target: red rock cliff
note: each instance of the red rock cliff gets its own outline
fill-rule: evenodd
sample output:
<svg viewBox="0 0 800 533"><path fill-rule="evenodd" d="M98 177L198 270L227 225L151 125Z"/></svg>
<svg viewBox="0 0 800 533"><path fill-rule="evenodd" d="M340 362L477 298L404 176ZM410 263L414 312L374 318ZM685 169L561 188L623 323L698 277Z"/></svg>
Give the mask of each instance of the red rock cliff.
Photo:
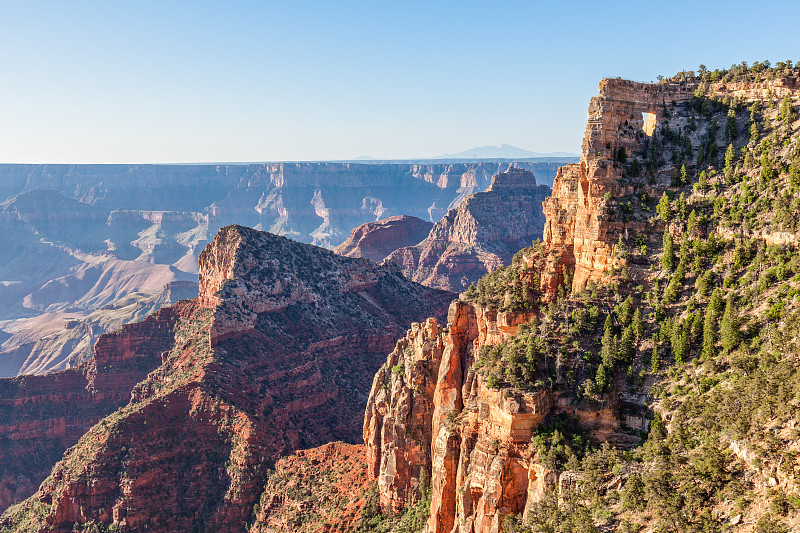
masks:
<svg viewBox="0 0 800 533"><path fill-rule="evenodd" d="M495 175L490 186L486 191L474 194L450 211L433 227L425 240L416 245L398 249L390 254L386 260L396 263L408 278L428 286L460 292L487 273L509 263L518 250L531 244L532 240L540 238L545 221L541 208L542 202L551 192L547 186L538 186L534 175L529 171L513 167L507 171Z"/></svg>
<svg viewBox="0 0 800 533"><path fill-rule="evenodd" d="M549 483L554 483L555 474L544 470L532 459L527 448L533 431L554 407L551 391L507 394L487 388L472 366L480 347L498 343L512 335L530 315L502 313L455 301L450 308L447 328L442 328L433 320L412 327L376 375L365 415L364 434L370 472L378 481L381 504L387 510L398 511L418 498L420 479L430 474L433 495L429 531L450 532L456 524L461 524L459 531L496 531L506 514L523 512L529 501L538 501Z"/></svg>
<svg viewBox="0 0 800 533"><path fill-rule="evenodd" d="M82 435L102 418L128 402L134 386L161 363L161 356L172 344L172 328L182 315L189 313L192 303L180 303L170 308L162 309L141 322L124 326L116 332L102 335L96 345L93 359L77 368L42 376L25 376L0 380L0 508L4 509L30 496L47 476L53 466L67 448L75 444Z"/></svg>
<svg viewBox="0 0 800 533"><path fill-rule="evenodd" d="M481 347L498 343L514 333L531 316L491 311L459 301L451 305L446 328L433 324L411 330L376 376L365 419L364 439L368 449L371 472L377 477L382 506L395 511L417 496L420 471L432 471L432 500L428 533L497 533L506 514L522 514L557 484L556 473L543 468L532 454L529 442L536 429L550 413L567 411L602 440L612 438L619 423L611 407L586 413L548 388L533 392L498 391L487 387L473 365ZM574 268L573 290L579 290L590 281L602 281L614 265L614 247L621 231L636 228L637 221L624 221L608 215L606 201L631 193L622 182L623 166L614 160L622 147L628 154L638 151L652 129L645 130L645 113L655 114L657 123L665 103L692 98L696 85L649 85L621 80L603 80L599 95L591 100L581 162L561 168L555 180L552 197L544 201L544 254L525 258L524 272L539 271L545 301L550 300L570 269ZM425 367L433 366L433 375L426 375ZM390 371L402 364L403 373Z"/></svg>
<svg viewBox="0 0 800 533"><path fill-rule="evenodd" d="M247 228L232 226L222 229L200 257L201 294L171 329L174 337L161 365L136 386L128 404L93 427L63 457L34 497L5 514L1 522L10 527L31 520L40 528L63 532L92 521L137 531L147 524L150 531L185 531L197 527L218 531L243 531L274 461L290 452L336 440L359 441L360 422L370 385L369 379L407 325L428 315L443 316L453 295L408 282L396 272L365 260L344 258L322 249Z"/></svg>
<svg viewBox="0 0 800 533"><path fill-rule="evenodd" d="M620 198L634 192L622 179L624 170L618 159L619 150L623 148L628 156L640 150L645 140L663 120L667 105L689 101L699 86L696 82L648 84L619 79L605 79L600 82L598 95L591 99L580 161L560 168L554 181L552 196L544 201L543 209L546 220L543 240L550 250L554 269L545 271L542 277L560 278L562 265L574 269L573 290L580 290L590 281L601 281L614 264L613 248L622 232L642 229L636 221L627 222L610 216L605 208L609 198ZM736 97L747 99L779 98L797 91L798 79L790 77L753 83L715 83L706 88L707 92L722 97ZM660 195L663 188L656 186L651 193Z"/></svg>
<svg viewBox="0 0 800 533"><path fill-rule="evenodd" d="M620 233L627 228L634 229L635 224L610 219L604 210L607 199L633 193L619 180L623 175L623 166L614 160L622 148L627 155L638 151L651 129L645 132L645 113L654 116L654 125L661 121L665 103L680 102L692 99L696 84L646 84L618 79L606 79L600 82L599 94L591 99L587 124L584 135L581 162L560 168L553 184L553 195L544 202L543 209L547 220L544 231L544 241L558 257L557 263L574 266L573 290L580 290L590 281L601 281L614 264L613 247Z"/></svg>
<svg viewBox="0 0 800 533"><path fill-rule="evenodd" d="M434 224L413 216L400 215L391 217L375 222L366 223L353 229L348 239L334 250L338 254L350 257L364 257L376 262L380 262L387 256L399 248L416 245L426 238Z"/></svg>

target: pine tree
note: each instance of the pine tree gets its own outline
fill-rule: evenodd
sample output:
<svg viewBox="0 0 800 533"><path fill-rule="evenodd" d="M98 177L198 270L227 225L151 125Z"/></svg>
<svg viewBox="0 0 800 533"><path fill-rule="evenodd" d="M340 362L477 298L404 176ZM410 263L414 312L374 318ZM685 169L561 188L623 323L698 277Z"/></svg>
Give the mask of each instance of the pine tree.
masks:
<svg viewBox="0 0 800 533"><path fill-rule="evenodd" d="M732 106L728 111L725 131L725 135L726 139L731 140L735 140L738 134L736 120L736 115L735 110Z"/></svg>
<svg viewBox="0 0 800 533"><path fill-rule="evenodd" d="M710 285L712 283L714 274L713 275L713 270L707 270L704 274L698 277L696 282L696 286L698 290L698 295L703 298L707 296Z"/></svg>
<svg viewBox="0 0 800 533"><path fill-rule="evenodd" d="M688 354L689 338L689 325L684 322L683 324L676 322L673 326L670 339L671 346L676 363L680 364L685 360Z"/></svg>
<svg viewBox="0 0 800 533"><path fill-rule="evenodd" d="M680 185L684 185L688 184L689 180L688 173L685 164L681 166L679 178L680 184Z"/></svg>
<svg viewBox="0 0 800 533"><path fill-rule="evenodd" d="M751 142L754 142L758 140L759 136L759 131L758 126L756 122L752 122L749 129L750 139Z"/></svg>
<svg viewBox="0 0 800 533"><path fill-rule="evenodd" d="M604 334L606 331L610 331L613 333L614 328L613 321L611 317L611 315L607 315L605 320L604 323Z"/></svg>
<svg viewBox="0 0 800 533"><path fill-rule="evenodd" d="M644 332L644 326L640 309L638 307L634 312L632 321L631 326L633 330L636 343L640 342L643 336Z"/></svg>
<svg viewBox="0 0 800 533"><path fill-rule="evenodd" d="M627 326L629 324L632 317L633 304L633 300L632 295L628 295L626 299L620 304L618 316L623 326Z"/></svg>
<svg viewBox="0 0 800 533"><path fill-rule="evenodd" d="M666 292L666 299L673 304L677 300L678 296L683 289L685 281L685 263L681 260L671 280Z"/></svg>
<svg viewBox="0 0 800 533"><path fill-rule="evenodd" d="M691 323L691 333L690 338L692 346L698 341L702 339L703 329L704 326L703 321L704 317L702 312L699 311L693 315Z"/></svg>
<svg viewBox="0 0 800 533"><path fill-rule="evenodd" d="M613 368L614 361L616 358L616 344L615 337L609 316L606 321L606 324L604 328L604 333L601 342L601 350L600 355L602 364L606 365L610 368Z"/></svg>
<svg viewBox="0 0 800 533"><path fill-rule="evenodd" d="M721 331L721 339L723 348L727 353L737 347L740 342L739 320L738 313L735 305L733 293L729 293L726 302L725 310L722 317L720 329Z"/></svg>
<svg viewBox="0 0 800 533"><path fill-rule="evenodd" d="M751 106L749 109L750 111L750 119L749 119L751 124L756 122L757 118L757 114L760 113L760 103L759 101L755 101Z"/></svg>
<svg viewBox="0 0 800 533"><path fill-rule="evenodd" d="M527 340L526 353L526 363L528 368L531 373L535 372L538 368L539 362L538 352L535 345L534 339L535 335L529 335Z"/></svg>
<svg viewBox="0 0 800 533"><path fill-rule="evenodd" d="M687 223L687 231L690 236L694 236L698 223L698 219L697 215L696 210L693 209L690 214Z"/></svg>
<svg viewBox="0 0 800 533"><path fill-rule="evenodd" d="M465 293L465 298L469 301L474 302L476 301L479 294L475 284L470 284L470 285Z"/></svg>
<svg viewBox="0 0 800 533"><path fill-rule="evenodd" d="M685 268L690 261L690 240L685 235L681 242L678 255L679 259L679 262L683 264Z"/></svg>
<svg viewBox="0 0 800 533"><path fill-rule="evenodd" d="M703 170L699 175L697 185L698 189L702 190L706 189L708 185L707 180L707 176L705 170Z"/></svg>
<svg viewBox="0 0 800 533"><path fill-rule="evenodd" d="M797 113L793 105L791 97L787 95L783 99L781 103L780 112L778 118L783 121L788 128L792 122L796 119Z"/></svg>
<svg viewBox="0 0 800 533"><path fill-rule="evenodd" d="M663 237L663 253L661 261L663 269L671 272L675 267L676 260L672 238L668 230L665 230Z"/></svg>
<svg viewBox="0 0 800 533"><path fill-rule="evenodd" d="M669 222L672 217L671 206L671 202L666 192L664 192L657 206L657 211L661 220L665 222Z"/></svg>
<svg viewBox="0 0 800 533"><path fill-rule="evenodd" d="M629 326L624 329L619 344L617 356L620 361L625 364L630 364L633 358L635 352L634 343L634 335L633 328Z"/></svg>
<svg viewBox="0 0 800 533"><path fill-rule="evenodd" d="M702 357L705 358L714 357L716 354L717 332L717 313L712 305L710 303L705 312L703 331L703 340ZM716 290L713 294L717 294Z"/></svg>
<svg viewBox="0 0 800 533"><path fill-rule="evenodd" d="M682 192L679 196L678 200L676 202L676 207L677 215L680 220L685 220L686 218L687 202L685 193Z"/></svg>
<svg viewBox="0 0 800 533"><path fill-rule="evenodd" d="M654 338L654 344L651 356L651 372L656 373L660 368L660 358L658 345Z"/></svg>
<svg viewBox="0 0 800 533"><path fill-rule="evenodd" d="M604 392L610 382L610 371L605 364L601 363L598 368L596 373L595 380L598 389L600 392Z"/></svg>
<svg viewBox="0 0 800 533"><path fill-rule="evenodd" d="M736 153L732 143L728 147L725 153L724 160L724 166L723 170L726 180L726 182L730 183L733 177L735 158L736 160Z"/></svg>

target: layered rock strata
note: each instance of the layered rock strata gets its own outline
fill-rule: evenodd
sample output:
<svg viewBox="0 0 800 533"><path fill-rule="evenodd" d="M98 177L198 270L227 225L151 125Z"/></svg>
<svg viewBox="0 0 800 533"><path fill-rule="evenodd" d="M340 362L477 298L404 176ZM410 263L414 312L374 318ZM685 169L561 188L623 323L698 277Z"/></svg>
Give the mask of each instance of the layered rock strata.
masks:
<svg viewBox="0 0 800 533"><path fill-rule="evenodd" d="M11 528L31 520L37 527L69 532L77 525L95 522L132 530L181 531L198 527L218 531L243 531L264 486L269 468L279 456L335 440L356 441L361 437L360 422L372 376L398 336L412 322L427 316L443 316L453 294L416 285L394 271L365 260L339 257L332 252L240 226L224 227L200 256L200 293L197 299L182 305L191 307L193 315L180 318L169 330L174 339L163 356L163 362L132 390L129 403L90 429L64 456L31 499L7 511L1 523ZM105 376L99 373L89 386L106 387ZM101 366L105 357L97 354L92 364ZM96 353L106 353L99 344Z"/></svg>
<svg viewBox="0 0 800 533"><path fill-rule="evenodd" d="M349 257L364 257L376 262L380 262L387 256L399 248L415 245L426 238L434 224L415 217L400 215L374 222L370 222L353 229L349 238L343 243L333 250L337 253Z"/></svg>
<svg viewBox="0 0 800 533"><path fill-rule="evenodd" d="M546 388L533 392L489 389L473 365L481 348L497 344L515 333L519 325L531 317L525 314L500 313L462 302L452 304L445 329L430 323L412 329L376 376L365 419L364 432L371 471L377 479L382 506L393 511L417 498L422 471L431 471L432 507L427 529L428 533L498 532L507 514L523 514L549 490L557 490L558 474L543 467L529 443L537 428L551 414L566 412L600 441L616 438L620 423L618 409L613 403L590 407L574 403L573 396ZM544 302L552 299L566 278L573 274L572 290L581 290L589 281L603 281L615 263L614 247L622 231L640 229L637 221L626 221L607 215L606 201L632 193L622 181L624 168L619 159L620 148L631 154L638 152L647 138L644 113L661 114L664 104L692 99L696 85L648 85L620 80L603 80L599 95L591 100L581 162L560 168L554 183L553 195L544 201L544 248L522 258L521 276L538 276ZM411 374L390 372L401 364ZM431 375L425 373L426 364L434 367Z"/></svg>
<svg viewBox="0 0 800 533"><path fill-rule="evenodd" d="M543 208L547 221L544 231L544 242L558 257L558 264L574 265L573 290L580 290L590 281L601 281L614 264L613 247L622 231L642 229L635 224L610 219L604 209L608 199L633 194L633 188L623 184L624 165L619 162L619 153L633 154L639 151L648 135L645 129L645 120L661 122L666 103L683 102L693 98L696 84L646 84L617 79L604 79L599 85L599 94L591 99L587 124L583 140L581 161L560 168L554 181L553 194L544 204Z"/></svg>
<svg viewBox="0 0 800 533"><path fill-rule="evenodd" d="M506 514L523 512L527 506L539 500L549 486L555 482L555 473L543 469L531 455L528 444L535 429L557 406L552 391L504 393L487 387L473 365L480 348L498 343L512 335L530 315L501 313L462 302L454 302L450 307L447 327L443 328L433 319L413 326L396 347L375 377L367 406L363 431L370 472L377 480L383 509L396 512L419 498L422 483L431 482L432 502L428 530L433 532L468 531L496 531Z"/></svg>
<svg viewBox="0 0 800 533"><path fill-rule="evenodd" d="M172 330L177 321L191 317L194 305L190 303L183 303L155 313L141 322L125 326L115 332L101 336L94 348L94 357L90 361L72 369L43 376L26 376L10 379L0 379L0 508L5 508L31 495L38 487L67 448L74 445L85 432L102 418L128 403L134 386L162 362L162 356L173 342Z"/></svg>
<svg viewBox="0 0 800 533"><path fill-rule="evenodd" d="M494 174L509 169L510 162L471 162L433 161L425 163L278 163L243 165L0 165L0 231L4 237L0 253L0 319L18 322L0 324L0 342L6 341L6 332L18 338L0 349L0 377L65 369L65 359L78 360L88 353L101 329L76 328L52 341L19 348L43 330L39 322L19 319L79 320L106 306L120 307L118 301L137 291L144 298L156 297L170 281L197 282L197 256L220 227L235 222L326 247L338 246L355 226L404 213L433 223L472 192L485 190ZM553 180L559 159L519 162L547 180ZM425 235L397 242L381 258L397 247L417 244Z"/></svg>
<svg viewBox="0 0 800 533"><path fill-rule="evenodd" d="M619 409L612 404L586 405L575 402L572 393L545 388L533 392L489 388L474 364L482 348L495 345L513 336L521 325L532 317L531 313L499 312L457 300L449 308L447 328L432 319L414 325L398 343L374 378L365 416L363 430L369 473L377 481L382 509L397 513L419 499L424 484L430 483L432 498L428 532L488 533L499 531L504 518L510 514L524 514L549 491L557 490L558 473L543 466L530 443L538 428L549 415L564 413L573 418L599 441L619 438Z"/></svg>
<svg viewBox="0 0 800 533"><path fill-rule="evenodd" d="M580 161L560 168L553 183L553 195L542 204L546 221L543 240L553 255L553 265L574 267L573 290L580 290L590 281L602 281L615 263L613 247L622 233L637 234L645 229L644 224L610 216L606 207L610 199L619 199L634 193L633 186L624 180L625 166L619 150L627 156L640 152L661 123L669 119L669 108L692 99L700 86L695 82L648 84L619 79L605 79L600 82L598 95L591 99ZM795 76L765 81L746 83L715 83L699 88L709 95L753 100L782 97L797 92L800 82ZM648 191L653 196L660 195L669 184L656 179L656 185ZM555 272L546 274L556 278L562 274Z"/></svg>
<svg viewBox="0 0 800 533"><path fill-rule="evenodd" d="M507 171L494 176L490 186L486 191L473 194L452 210L433 226L426 239L414 246L401 248L390 254L386 259L397 264L409 278L428 286L457 291L463 290L488 272L509 263L516 252L541 237L545 222L541 206L550 193L548 186L538 186L534 175L526 170L513 167Z"/></svg>

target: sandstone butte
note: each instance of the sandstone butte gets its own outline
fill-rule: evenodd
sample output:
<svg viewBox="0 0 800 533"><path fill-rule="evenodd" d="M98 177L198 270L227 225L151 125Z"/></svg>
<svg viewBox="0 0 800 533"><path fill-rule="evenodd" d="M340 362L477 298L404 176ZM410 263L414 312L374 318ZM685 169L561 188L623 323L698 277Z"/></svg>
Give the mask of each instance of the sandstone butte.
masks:
<svg viewBox="0 0 800 533"><path fill-rule="evenodd" d="M392 238L388 228L397 228L392 232L398 235L401 221L392 219L363 225L355 229L346 244L337 249L337 253L367 257L376 261L386 260L397 264L408 278L428 286L453 291L461 291L487 273L509 263L516 252L541 236L545 221L540 205L550 194L549 186L537 185L534 175L528 170L512 167L506 171L496 174L486 190L469 196L416 240L403 243L401 238Z"/></svg>
<svg viewBox="0 0 800 533"><path fill-rule="evenodd" d="M443 317L454 294L411 283L395 270L361 259L343 258L329 251L240 226L223 227L199 257L200 285L198 297L161 310L146 320L100 337L93 360L78 369L42 376L0 380L3 421L0 454L4 504L13 503L39 489L30 499L5 511L0 526L71 532L75 524L95 522L136 530L146 526L152 531L190 531L194 526L216 531L242 531L262 491L270 465L293 451L337 440L357 441L372 374L408 325L429 315ZM35 471L18 480L34 460ZM70 447L55 466L48 465Z"/></svg>
<svg viewBox="0 0 800 533"><path fill-rule="evenodd" d="M416 245L426 237L434 224L416 217L404 215L398 215L374 222L365 223L353 229L348 239L333 250L337 253L349 257L364 257L375 262L380 262L391 253L399 248Z"/></svg>
<svg viewBox="0 0 800 533"><path fill-rule="evenodd" d="M480 349L508 339L531 315L501 313L462 301L452 303L445 328L432 318L411 327L374 378L363 427L369 473L377 481L382 509L396 513L420 497L420 477L431 476L432 499L426 533L498 533L505 515L523 513L548 492L571 482L570 472L559 473L546 469L531 455L529 444L533 433L548 415L564 412L573 417L598 440L626 446L626 436L617 431L620 424L618 407L613 399L591 408L546 388L533 393L489 389L472 366ZM621 182L622 169L614 165L614 154L623 146L629 154L635 153L663 115L664 103L689 101L698 85L689 83L652 85L608 78L600 83L599 94L591 99L581 162L560 168L554 183L553 195L545 201L544 251L526 257L521 276L540 275L544 301L550 300L567 273L573 273L572 290L580 290L591 281L602 283L619 262L612 252L621 231L637 229L634 222L624 223L604 214L606 199L631 193ZM710 91L721 96L737 96L753 99L798 92L798 80L789 78L757 83L712 84ZM653 189L650 197L658 197L662 191Z"/></svg>

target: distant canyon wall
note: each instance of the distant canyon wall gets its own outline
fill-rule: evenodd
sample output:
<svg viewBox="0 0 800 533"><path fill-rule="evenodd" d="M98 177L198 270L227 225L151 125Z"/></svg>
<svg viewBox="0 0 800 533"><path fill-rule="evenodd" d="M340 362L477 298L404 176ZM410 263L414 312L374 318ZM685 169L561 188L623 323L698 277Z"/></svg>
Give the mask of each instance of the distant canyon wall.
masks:
<svg viewBox="0 0 800 533"><path fill-rule="evenodd" d="M50 190L95 209L94 215L100 222L119 223L130 217L107 214L113 211L198 213L205 216L192 215L196 225L208 224L205 242L223 225L238 223L286 235L302 242L333 247L344 241L353 227L390 216L404 214L435 222L468 195L486 189L494 175L513 166L533 171L542 183L551 183L562 160L549 160L545 162L493 162L377 164L311 162L307 163L273 163L242 165L0 165L0 198L7 198L36 189ZM153 216L139 213L131 218L149 221ZM159 220L152 220L152 224L164 224Z"/></svg>
<svg viewBox="0 0 800 533"><path fill-rule="evenodd" d="M234 223L266 230L300 241L331 248L341 243L355 226L395 215L411 215L434 223L471 193L486 190L493 176L515 163L506 162L371 164L318 162L227 165L0 165L0 321L11 320L0 324L0 376L68 368L86 359L96 338L106 330L97 324L122 324L143 314L132 307L122 313L119 300L135 293L141 301L174 303L158 296L167 284L196 282L198 254L220 227ZM516 163L532 170L545 181L553 179L559 160ZM46 337L56 350L43 350L36 340ZM97 316L109 310L114 316Z"/></svg>

